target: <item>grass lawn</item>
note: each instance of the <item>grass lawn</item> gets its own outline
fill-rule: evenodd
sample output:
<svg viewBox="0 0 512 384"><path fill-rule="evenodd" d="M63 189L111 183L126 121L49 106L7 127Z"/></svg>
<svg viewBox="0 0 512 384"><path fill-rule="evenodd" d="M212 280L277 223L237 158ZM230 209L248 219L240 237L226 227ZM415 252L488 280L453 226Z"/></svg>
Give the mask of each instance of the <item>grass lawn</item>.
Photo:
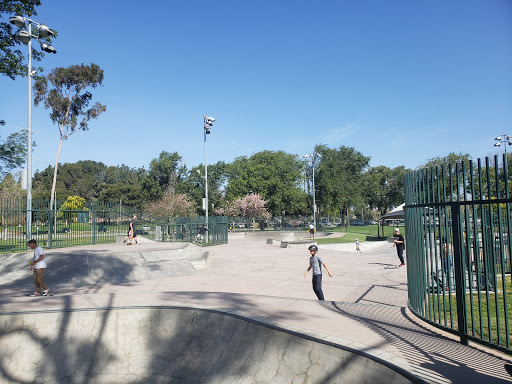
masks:
<svg viewBox="0 0 512 384"><path fill-rule="evenodd" d="M505 284L506 296L503 292L502 278L498 275L498 283L497 304L496 301L496 293L491 291L487 295L485 291L480 291L480 300L478 293L466 294L466 308L468 323L468 330L470 335L507 348L507 332L512 343L512 282L510 276L506 276ZM453 329L458 329L457 316L457 301L453 290L451 296L448 293L444 294L430 294L430 300L431 320L434 320L434 311L435 313L435 321L440 324L445 325L445 318L447 327L451 327L451 322L453 322ZM506 316L509 324L507 330ZM450 322L450 308L452 320ZM505 298L506 300L507 308L505 308ZM498 340L498 327L500 337Z"/></svg>
<svg viewBox="0 0 512 384"><path fill-rule="evenodd" d="M330 227L322 228L322 231L331 232L345 232L345 236L341 237L323 238L315 239L318 244L352 243L354 243L356 237L360 242L371 241L385 241L387 237L393 236L393 227L384 227L384 236L382 233L382 226L378 232L376 224L372 226L352 226L348 227L348 232L346 227ZM401 233L404 233L405 229L402 225L400 228ZM379 233L382 237L377 237Z"/></svg>

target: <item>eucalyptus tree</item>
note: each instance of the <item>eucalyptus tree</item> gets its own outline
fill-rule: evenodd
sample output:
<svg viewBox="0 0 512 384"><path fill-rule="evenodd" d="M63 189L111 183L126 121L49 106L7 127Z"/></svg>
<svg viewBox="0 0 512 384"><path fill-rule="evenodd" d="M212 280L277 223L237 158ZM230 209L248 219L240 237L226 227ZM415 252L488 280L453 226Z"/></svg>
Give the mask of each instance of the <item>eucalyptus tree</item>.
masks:
<svg viewBox="0 0 512 384"><path fill-rule="evenodd" d="M37 107L43 101L45 108L50 110L50 117L53 123L58 126L60 136L54 171L50 201L52 207L57 176L59 158L63 142L72 135L80 131L85 131L89 129L88 125L91 120L97 118L105 111L107 107L98 102L88 108L93 96L89 89L101 86L104 78L104 71L97 65L92 63L88 65L73 65L66 68L58 67L52 70L50 74L37 80L34 85L34 103Z"/></svg>

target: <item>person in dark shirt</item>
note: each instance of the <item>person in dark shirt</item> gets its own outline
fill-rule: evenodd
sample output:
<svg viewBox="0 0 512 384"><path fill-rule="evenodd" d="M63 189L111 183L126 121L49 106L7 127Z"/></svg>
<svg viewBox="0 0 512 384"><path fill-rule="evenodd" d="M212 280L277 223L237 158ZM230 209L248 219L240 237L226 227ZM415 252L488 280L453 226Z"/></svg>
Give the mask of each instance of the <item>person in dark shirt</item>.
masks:
<svg viewBox="0 0 512 384"><path fill-rule="evenodd" d="M134 239L136 244L139 244L137 240L136 226L136 222L137 216L135 213L132 217L132 219L129 225L128 234L123 243L125 243L129 240L128 245L132 245L131 244L132 239Z"/></svg>
<svg viewBox="0 0 512 384"><path fill-rule="evenodd" d="M392 246L396 247L397 251L398 258L400 259L401 264L399 265L400 267L405 266L404 258L403 256L403 252L405 247L404 238L402 234L400 234L400 232L399 228L395 228L394 231L394 245Z"/></svg>
<svg viewBox="0 0 512 384"><path fill-rule="evenodd" d="M202 227L199 228L199 231L197 235L195 240L199 242L202 242L205 234L208 230L205 224L203 224Z"/></svg>

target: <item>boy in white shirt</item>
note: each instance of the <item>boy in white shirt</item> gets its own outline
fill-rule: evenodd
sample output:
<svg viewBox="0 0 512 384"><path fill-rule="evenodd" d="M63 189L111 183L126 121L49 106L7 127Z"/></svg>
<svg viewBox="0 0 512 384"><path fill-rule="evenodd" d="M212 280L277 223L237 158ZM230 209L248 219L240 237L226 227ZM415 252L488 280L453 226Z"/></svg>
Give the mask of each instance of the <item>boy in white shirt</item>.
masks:
<svg viewBox="0 0 512 384"><path fill-rule="evenodd" d="M357 238L355 238L356 252L361 253L360 248L360 244Z"/></svg>
<svg viewBox="0 0 512 384"><path fill-rule="evenodd" d="M34 249L34 254L33 256L34 260L30 264L30 270L33 270L33 277L34 281L35 289L34 295L48 295L49 289L43 279L47 266L44 251L42 247L38 246L36 240L32 239L27 242L27 245L32 249ZM41 293L41 286L44 289Z"/></svg>

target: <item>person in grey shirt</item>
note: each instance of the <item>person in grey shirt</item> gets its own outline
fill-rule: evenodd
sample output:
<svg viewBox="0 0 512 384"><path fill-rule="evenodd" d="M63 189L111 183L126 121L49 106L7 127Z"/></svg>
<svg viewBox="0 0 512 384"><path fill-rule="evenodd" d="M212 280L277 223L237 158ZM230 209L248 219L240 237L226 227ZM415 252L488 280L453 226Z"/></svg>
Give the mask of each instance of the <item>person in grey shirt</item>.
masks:
<svg viewBox="0 0 512 384"><path fill-rule="evenodd" d="M315 245L310 245L309 250L311 255L310 260L310 264L305 273L304 274L304 279L308 272L313 268L313 277L312 281L313 289L319 301L320 300L324 300L324 297L322 289L322 266L326 269L330 277L333 277L333 275L320 257L316 255L318 251L318 247Z"/></svg>

